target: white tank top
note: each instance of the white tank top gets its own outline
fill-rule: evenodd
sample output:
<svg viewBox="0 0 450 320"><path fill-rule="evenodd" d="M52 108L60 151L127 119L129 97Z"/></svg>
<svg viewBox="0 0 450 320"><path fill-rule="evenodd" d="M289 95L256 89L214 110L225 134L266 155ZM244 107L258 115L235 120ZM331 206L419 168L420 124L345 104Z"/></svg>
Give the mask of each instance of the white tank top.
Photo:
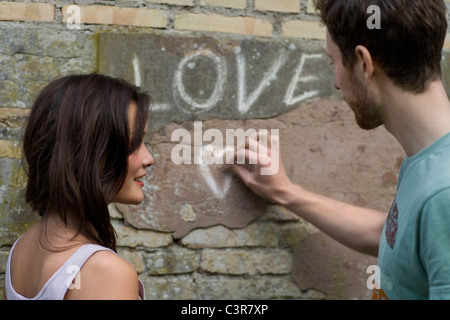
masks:
<svg viewBox="0 0 450 320"><path fill-rule="evenodd" d="M11 257L16 244L20 238L19 238L12 247L8 258L4 282L6 297L7 300L63 300L67 290L70 288L77 288L78 283L76 277L83 265L91 255L98 251L106 250L115 253L113 250L99 245L91 244L87 244L80 247L50 278L45 284L37 295L31 298L24 297L15 291L11 282ZM145 299L145 294L142 282L139 280L139 295L141 299Z"/></svg>

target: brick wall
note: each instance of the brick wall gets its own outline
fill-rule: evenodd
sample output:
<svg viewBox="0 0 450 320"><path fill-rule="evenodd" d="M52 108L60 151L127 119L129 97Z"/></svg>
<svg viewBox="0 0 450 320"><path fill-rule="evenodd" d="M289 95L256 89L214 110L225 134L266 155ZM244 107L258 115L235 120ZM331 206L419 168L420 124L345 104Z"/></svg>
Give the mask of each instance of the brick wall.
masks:
<svg viewBox="0 0 450 320"><path fill-rule="evenodd" d="M80 4L81 12L81 23L85 24L114 25L120 25L157 28L168 30L221 32L245 35L273 37L295 37L317 39L324 39L324 29L319 27L312 14L311 1L285 0L281 1L263 0L256 0L252 1L244 0L225 1L217 0L193 0L155 1L151 0L143 1L131 1L119 2L117 6L112 6L106 1L99 1L88 4L92 1L84 1ZM60 1L45 3L0 2L0 20L7 21L42 22L53 22L59 24L67 22L67 9L70 4L65 4ZM96 4L100 2L105 4Z"/></svg>
<svg viewBox="0 0 450 320"><path fill-rule="evenodd" d="M314 15L311 0L151 0L95 1L38 0L31 3L27 1L0 1L0 287L3 281L7 256L12 242L37 219L22 200L26 177L20 167L20 151L18 144L29 107L40 88L54 78L65 74L98 71L142 83L156 99L155 118L159 119L147 143L157 161L150 177L146 202L138 209L111 205L111 216L118 235L118 252L135 266L146 287L148 298L155 299L277 299L367 298L370 294L365 285L367 267L375 263L374 259L356 253L336 243L282 207L268 204L247 194L245 188L232 181L232 190L222 199L210 191L193 166L176 166L170 161L171 133L178 128L193 129L193 120L203 120L203 128L274 128L279 129L287 169L293 181L313 190L343 200L381 210L388 210L394 196L399 164L403 154L395 141L385 131L362 132L355 126L352 114L332 87L332 75L323 62L322 54L325 32ZM226 71L226 90L219 102L207 111L185 112L176 97L171 98L173 75L182 66L193 68L217 59ZM218 83L219 72L211 78L197 79L200 84ZM190 89L191 98L207 89L206 85ZM150 83L161 84L162 97L152 91ZM153 58L165 64L163 69L153 69ZM72 20L73 3L80 14L79 21ZM214 171L219 187L228 180ZM197 56L191 54L196 47L210 54ZM253 206L241 212L239 201ZM236 112L235 104L240 111L242 101L247 103L245 112ZM235 97L242 89L245 96ZM141 62L138 67L129 61ZM267 78L267 87L260 80Z"/></svg>
<svg viewBox="0 0 450 320"><path fill-rule="evenodd" d="M168 30L217 32L256 36L275 37L291 37L313 39L324 39L325 34L324 28L319 27L313 10L312 0L284 0L280 1L266 0L165 0L131 0L120 2L113 7L109 1L82 1L80 5L81 9L81 24L120 25L157 28ZM0 21L49 22L60 24L67 21L67 7L77 1L68 4L60 1L44 1L35 3L0 1ZM450 4L449 0L444 1Z"/></svg>

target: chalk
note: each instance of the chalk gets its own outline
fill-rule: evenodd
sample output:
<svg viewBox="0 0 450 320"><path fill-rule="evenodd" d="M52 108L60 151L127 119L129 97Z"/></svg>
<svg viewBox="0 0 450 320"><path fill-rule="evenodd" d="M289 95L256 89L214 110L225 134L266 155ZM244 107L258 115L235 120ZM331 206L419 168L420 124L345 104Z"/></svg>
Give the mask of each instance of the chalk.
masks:
<svg viewBox="0 0 450 320"><path fill-rule="evenodd" d="M194 110L206 111L211 109L216 106L216 105L223 95L223 93L227 76L227 70L224 58L218 56L209 50L202 50L191 53L180 61L174 75L173 92L174 97L179 94L180 97ZM196 65L189 61L198 56L202 56L211 59L216 68L217 78L213 91L210 96L206 101L201 103L194 100L186 91L183 81L183 77L184 67L186 66L191 69Z"/></svg>
<svg viewBox="0 0 450 320"><path fill-rule="evenodd" d="M276 75L282 66L287 60L288 56L282 49L274 63L269 69L263 76L258 86L249 94L247 93L246 82L246 76L245 67L246 61L244 56L240 50L235 50L236 59L238 75L237 84L238 88L238 102L237 107L240 113L246 113L250 108L256 101L260 96L265 88L269 86L271 81L276 79Z"/></svg>
<svg viewBox="0 0 450 320"><path fill-rule="evenodd" d="M231 184L232 177L229 175L224 176L223 183L221 187L214 178L210 170L210 166L203 161L203 155L204 149L211 148L211 144L201 148L199 153L199 157L198 161L200 164L198 167L201 175L206 183L209 187L215 196L220 199L224 199L230 188ZM228 152L234 152L234 148L228 147L221 150L215 154L217 160L224 157L222 156Z"/></svg>
<svg viewBox="0 0 450 320"><path fill-rule="evenodd" d="M317 90L305 92L299 96L293 97L298 83L301 82L305 83L313 81L318 80L318 76L312 75L301 77L300 76L303 72L304 67L307 59L321 59L323 55L319 54L302 54L299 65L297 67L289 85L284 98L284 103L289 106L295 104L312 97L318 94L320 92Z"/></svg>
<svg viewBox="0 0 450 320"><path fill-rule="evenodd" d="M141 86L141 80L140 69L139 60L136 53L133 54L133 59L132 61L134 73L135 85L139 87Z"/></svg>

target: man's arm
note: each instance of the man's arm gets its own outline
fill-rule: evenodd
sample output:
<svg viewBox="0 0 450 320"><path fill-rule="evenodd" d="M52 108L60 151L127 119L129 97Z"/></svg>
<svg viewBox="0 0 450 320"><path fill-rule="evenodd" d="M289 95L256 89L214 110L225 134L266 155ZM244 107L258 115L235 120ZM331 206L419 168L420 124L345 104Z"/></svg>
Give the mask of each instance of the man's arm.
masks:
<svg viewBox="0 0 450 320"><path fill-rule="evenodd" d="M235 154L235 160L245 157L247 164L232 164L227 167L241 178L244 183L258 195L272 202L283 205L295 214L311 223L336 240L349 247L360 252L376 256L378 252L378 246L383 226L387 217L387 213L359 207L348 204L310 192L299 186L291 183L285 172L280 156L278 137L271 136L263 137L256 135L246 140L245 145L239 146ZM261 175L261 168L279 168L270 175ZM268 140L262 145L268 145L267 149L259 143L259 140ZM252 165L247 163L257 163Z"/></svg>
<svg viewBox="0 0 450 320"><path fill-rule="evenodd" d="M420 235L420 258L426 273L429 286L429 299L434 300L450 300L450 280L449 276L450 270L450 252L449 248L450 244L450 189L445 189L428 199L423 208L421 216Z"/></svg>
<svg viewBox="0 0 450 320"><path fill-rule="evenodd" d="M378 247L381 234L387 215L386 213L355 206L316 194L309 192L298 186L292 185L280 199L280 204L284 204L288 209L297 215L313 224L322 231L341 243L357 251L375 256L378 256Z"/></svg>

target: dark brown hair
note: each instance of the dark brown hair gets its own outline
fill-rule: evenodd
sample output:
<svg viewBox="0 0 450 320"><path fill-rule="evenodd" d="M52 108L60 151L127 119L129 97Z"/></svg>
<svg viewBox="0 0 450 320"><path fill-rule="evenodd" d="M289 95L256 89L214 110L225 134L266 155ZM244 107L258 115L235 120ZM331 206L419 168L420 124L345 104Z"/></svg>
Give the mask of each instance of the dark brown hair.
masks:
<svg viewBox="0 0 450 320"><path fill-rule="evenodd" d="M26 200L41 217L51 212L56 212L67 225L68 218L77 223L79 232L83 232L94 241L115 251L115 233L111 224L107 206L119 191L127 175L128 163L128 156L136 150L142 142L145 125L147 121L151 98L138 88L119 79L97 74L67 76L53 81L40 92L30 112L23 139L23 148L28 180L26 191ZM131 136L128 117L129 106L132 101L136 102L137 108L135 123L135 133Z"/></svg>
<svg viewBox="0 0 450 320"><path fill-rule="evenodd" d="M446 7L443 0L315 0L316 9L334 41L342 52L343 62L344 67L352 67L356 62L355 49L357 45L363 45L368 49L372 57L393 81L397 85L405 90L419 94L425 90L429 82L439 79L441 75L442 50L447 30ZM371 15L367 11L370 5L376 5L380 10L381 29L372 29L367 27L367 21Z"/></svg>

